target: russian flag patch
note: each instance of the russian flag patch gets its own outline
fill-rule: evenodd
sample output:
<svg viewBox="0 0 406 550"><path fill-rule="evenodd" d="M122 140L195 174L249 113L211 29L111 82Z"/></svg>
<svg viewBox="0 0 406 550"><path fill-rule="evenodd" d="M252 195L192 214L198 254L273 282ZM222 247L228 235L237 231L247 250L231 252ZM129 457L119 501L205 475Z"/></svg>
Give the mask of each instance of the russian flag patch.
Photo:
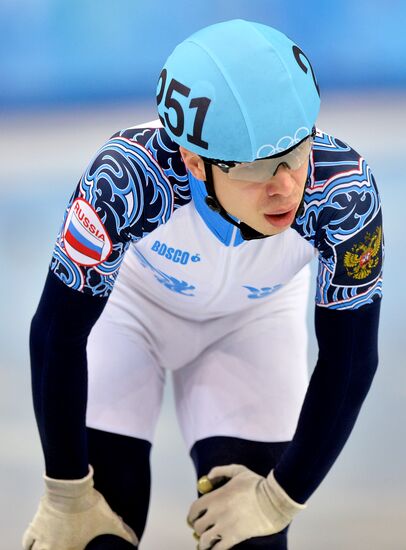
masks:
<svg viewBox="0 0 406 550"><path fill-rule="evenodd" d="M112 248L112 244L109 236L97 213L91 205L83 199L79 198L73 202L66 220L63 233L63 238L66 252L71 260L80 265L87 266L94 266L100 264L110 255Z"/></svg>

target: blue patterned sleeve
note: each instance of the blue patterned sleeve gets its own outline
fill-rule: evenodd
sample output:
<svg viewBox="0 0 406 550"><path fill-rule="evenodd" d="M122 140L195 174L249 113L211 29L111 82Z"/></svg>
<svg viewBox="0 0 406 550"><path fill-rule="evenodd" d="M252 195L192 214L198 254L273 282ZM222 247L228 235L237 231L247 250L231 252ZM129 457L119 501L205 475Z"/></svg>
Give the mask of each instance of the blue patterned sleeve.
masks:
<svg viewBox="0 0 406 550"><path fill-rule="evenodd" d="M303 214L296 222L296 230L317 248L319 253L315 316L315 327L319 350L317 363L311 377L293 439L275 469L275 476L290 496L298 502L306 502L328 473L348 440L373 380L378 364L378 333L382 287L382 266L383 244L381 203L374 178L366 161L343 142L319 131L313 149L310 166L310 174L306 189Z"/></svg>
<svg viewBox="0 0 406 550"><path fill-rule="evenodd" d="M110 139L96 154L81 179L67 206L52 258L50 269L57 277L69 287L94 296L106 297L110 294L125 252L131 241L137 241L158 224L168 220L173 208L173 191L157 162L144 145L118 135Z"/></svg>
<svg viewBox="0 0 406 550"><path fill-rule="evenodd" d="M99 150L83 175L67 207L52 258L50 269L38 307L31 324L30 349L34 408L44 454L47 475L59 479L79 479L88 473L86 424L87 374L86 342L90 331L102 312L114 283L124 254L130 243L141 238L160 224L168 220L173 208L173 191L169 180L159 166L154 155L142 143L117 134Z"/></svg>
<svg viewBox="0 0 406 550"><path fill-rule="evenodd" d="M315 141L312 158L310 183L306 191L304 215L296 222L301 234L315 245L319 253L319 261L317 281L316 303L319 307L342 310L358 308L373 301L382 296L382 276L383 240L381 202L374 177L369 166L362 157L342 141L319 132Z"/></svg>

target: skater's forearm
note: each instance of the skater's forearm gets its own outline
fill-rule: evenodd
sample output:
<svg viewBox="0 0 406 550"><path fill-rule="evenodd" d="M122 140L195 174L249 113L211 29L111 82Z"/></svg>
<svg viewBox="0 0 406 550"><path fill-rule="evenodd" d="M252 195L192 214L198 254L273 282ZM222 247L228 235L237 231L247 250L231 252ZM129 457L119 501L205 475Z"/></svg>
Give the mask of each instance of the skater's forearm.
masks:
<svg viewBox="0 0 406 550"><path fill-rule="evenodd" d="M30 343L33 401L46 464L46 472L49 477L60 479L79 479L88 474L88 467L85 422L87 387L86 342L91 329L104 307L106 299L89 297L67 287L51 273L48 276L40 302L31 324Z"/></svg>
<svg viewBox="0 0 406 550"><path fill-rule="evenodd" d="M316 331L319 344L319 358L307 391L294 438L275 469L275 477L291 498L299 502L305 502L322 481L341 452L353 428L374 376L378 362L377 339L380 304L379 300L373 303L353 311L333 311L316 308Z"/></svg>

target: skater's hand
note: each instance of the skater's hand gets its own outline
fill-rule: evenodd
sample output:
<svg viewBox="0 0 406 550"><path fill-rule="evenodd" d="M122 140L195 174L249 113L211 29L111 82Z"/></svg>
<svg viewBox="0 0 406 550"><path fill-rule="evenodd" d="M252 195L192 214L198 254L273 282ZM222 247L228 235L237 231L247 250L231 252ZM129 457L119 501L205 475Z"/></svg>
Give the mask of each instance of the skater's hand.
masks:
<svg viewBox="0 0 406 550"><path fill-rule="evenodd" d="M226 550L249 538L275 534L279 532L289 524L295 514L307 506L294 502L276 481L272 472L265 478L240 465L231 465L212 468L207 477L213 488L210 492L210 483L207 484L207 490L200 491L206 493L192 504L188 517L188 522L193 528L199 540L198 550L207 550L211 548L215 550ZM216 488L226 478L227 482ZM204 485L200 482L200 488Z"/></svg>
<svg viewBox="0 0 406 550"><path fill-rule="evenodd" d="M36 515L23 536L23 550L83 550L89 541L101 534L113 534L123 538L136 546L138 542L136 535L131 528L124 523L120 517L113 512L101 494L93 488L93 471L91 467L89 473L85 478L77 480L56 480L44 476L46 489L44 495L41 499Z"/></svg>

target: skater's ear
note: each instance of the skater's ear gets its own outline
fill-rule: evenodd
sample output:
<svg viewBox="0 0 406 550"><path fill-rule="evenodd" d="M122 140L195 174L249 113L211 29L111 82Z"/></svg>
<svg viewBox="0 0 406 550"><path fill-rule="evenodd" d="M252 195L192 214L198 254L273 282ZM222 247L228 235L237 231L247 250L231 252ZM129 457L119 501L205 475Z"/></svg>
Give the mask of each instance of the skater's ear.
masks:
<svg viewBox="0 0 406 550"><path fill-rule="evenodd" d="M183 160L187 168L197 180L205 181L206 178L204 162L202 158L195 153L188 150L181 146L180 145L179 150Z"/></svg>

